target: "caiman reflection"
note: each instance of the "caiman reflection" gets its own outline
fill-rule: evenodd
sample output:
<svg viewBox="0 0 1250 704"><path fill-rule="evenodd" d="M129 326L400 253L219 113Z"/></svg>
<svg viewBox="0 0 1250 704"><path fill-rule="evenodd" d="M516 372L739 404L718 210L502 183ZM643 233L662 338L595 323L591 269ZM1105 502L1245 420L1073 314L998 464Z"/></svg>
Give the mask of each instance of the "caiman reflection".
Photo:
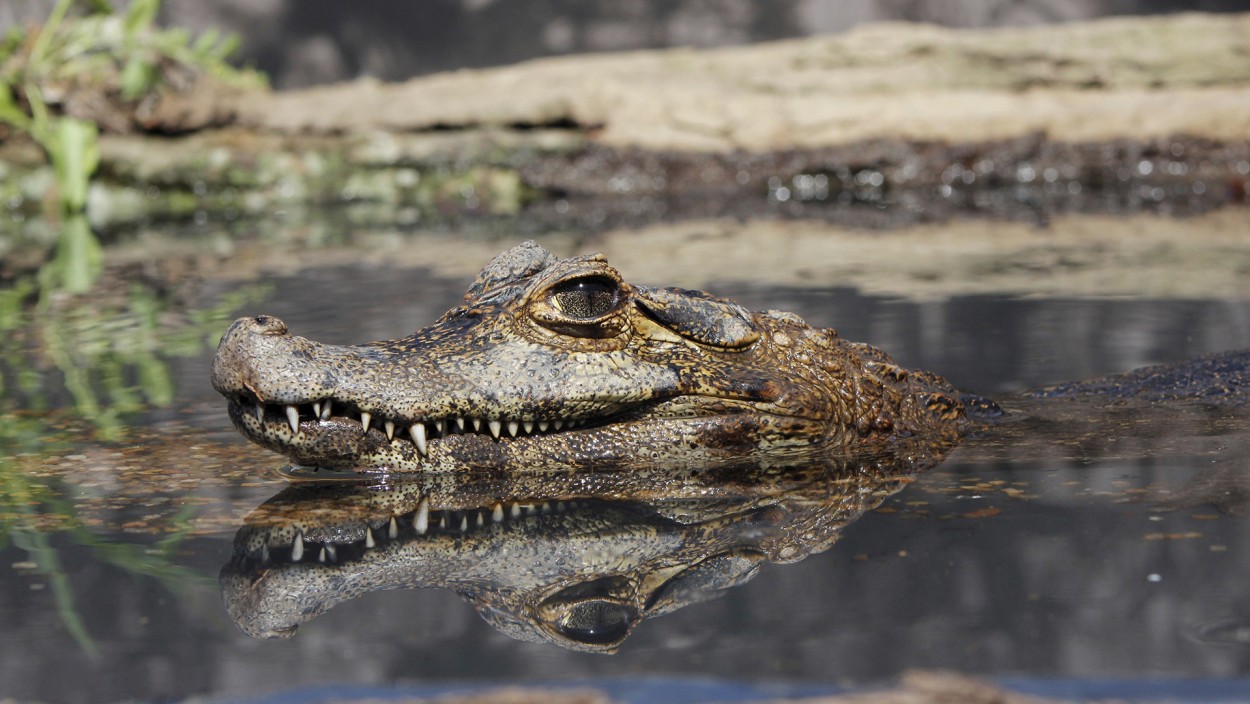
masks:
<svg viewBox="0 0 1250 704"><path fill-rule="evenodd" d="M923 447L867 458L818 459L801 466L755 466L683 472L530 473L515 470L487 477L469 474L417 476L395 483L304 483L291 486L255 510L236 535L232 560L222 569L220 581L226 608L241 630L254 637L291 637L299 626L340 603L381 589L439 587L453 590L472 605L487 622L516 639L548 641L573 650L613 653L641 621L713 597L752 578L765 562L793 562L831 547L844 527L910 482L914 475L937 464L949 447L935 451L929 442Z"/></svg>

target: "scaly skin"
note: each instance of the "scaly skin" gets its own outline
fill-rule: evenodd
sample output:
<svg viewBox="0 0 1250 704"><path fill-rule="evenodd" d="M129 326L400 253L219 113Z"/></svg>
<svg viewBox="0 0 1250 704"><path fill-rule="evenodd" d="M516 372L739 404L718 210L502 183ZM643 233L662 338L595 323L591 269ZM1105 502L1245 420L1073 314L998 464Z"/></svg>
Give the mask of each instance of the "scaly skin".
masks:
<svg viewBox="0 0 1250 704"><path fill-rule="evenodd" d="M792 314L773 311L757 313L700 292L630 286L599 254L560 260L529 241L496 257L471 285L462 303L430 326L402 339L352 346L325 345L288 333L284 322L267 315L238 319L225 334L213 363L213 386L229 399L230 418L245 436L304 465L384 471L447 471L517 467L544 469L691 467L750 461L788 462L813 452L859 454L881 451L902 438L923 437L940 446L961 435L966 424L964 407L946 382L933 374L903 370L876 348L840 339L833 329L814 329Z"/></svg>

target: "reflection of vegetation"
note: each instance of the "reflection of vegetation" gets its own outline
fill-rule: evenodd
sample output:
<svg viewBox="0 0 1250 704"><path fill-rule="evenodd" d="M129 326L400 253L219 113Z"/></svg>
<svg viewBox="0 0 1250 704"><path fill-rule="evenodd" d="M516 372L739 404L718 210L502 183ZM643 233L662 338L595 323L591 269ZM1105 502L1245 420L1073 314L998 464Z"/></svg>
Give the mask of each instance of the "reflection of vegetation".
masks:
<svg viewBox="0 0 1250 704"><path fill-rule="evenodd" d="M47 581L65 627L88 653L96 649L76 609L69 579L51 539L52 534L89 548L95 559L131 573L157 579L173 590L203 578L170 561L188 530L195 509L191 507L151 528L168 535L151 546L111 542L98 536L77 516L74 504L38 471L44 461L71 448L71 439L82 435L50 424L45 414L31 412L52 408L66 391L88 432L104 440L121 440L125 433L125 415L152 406L167 406L173 402L174 388L165 358L197 354L214 344L231 313L259 293L256 286L232 293L211 308L179 313L167 298L136 283L113 299L103 293L88 303L75 296L78 305L65 305L63 291L40 286L29 276L0 293L0 451L0 550L10 545L25 551L32 569ZM47 276L58 282L73 274L63 270ZM54 261L49 267L73 265Z"/></svg>
<svg viewBox="0 0 1250 704"><path fill-rule="evenodd" d="M10 545L24 551L35 572L47 580L63 625L84 650L93 655L98 651L76 608L69 578L50 537L54 533L89 548L96 560L110 564L129 573L157 579L172 591L181 591L185 586L210 580L186 568L173 564L172 557L188 532L193 510L188 507L170 519L168 526L159 526L168 535L151 546L106 542L91 532L77 516L72 504L50 485L29 475L15 458L21 453L37 456L58 448L50 446L41 420L8 414L0 428L0 551Z"/></svg>
<svg viewBox="0 0 1250 704"><path fill-rule="evenodd" d="M29 409L46 409L61 387L70 394L75 409L92 424L101 440L119 440L123 433L123 416L150 406L167 406L173 402L174 388L164 358L194 355L214 344L232 313L257 296L260 288L249 287L228 294L214 307L178 314L166 299L136 283L114 302L98 300L89 305L53 305L49 288L33 310L27 303L38 288L30 279L21 280L10 290L0 292L0 393L6 398L0 412L12 412L20 405ZM50 368L61 378L46 373Z"/></svg>

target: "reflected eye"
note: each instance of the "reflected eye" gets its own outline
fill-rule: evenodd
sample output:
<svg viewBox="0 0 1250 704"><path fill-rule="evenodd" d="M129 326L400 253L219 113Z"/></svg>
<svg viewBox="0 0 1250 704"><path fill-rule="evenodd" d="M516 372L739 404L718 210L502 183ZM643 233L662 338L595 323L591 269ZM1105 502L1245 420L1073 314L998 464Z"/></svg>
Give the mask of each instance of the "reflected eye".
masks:
<svg viewBox="0 0 1250 704"><path fill-rule="evenodd" d="M591 276L560 283L551 290L550 297L551 304L570 319L589 320L601 317L612 311L616 305L618 296L618 288L615 281L602 276Z"/></svg>
<svg viewBox="0 0 1250 704"><path fill-rule="evenodd" d="M590 600L573 606L560 620L558 627L562 634L579 642L604 645L618 642L628 634L633 622L638 616L636 611L630 607L609 601Z"/></svg>

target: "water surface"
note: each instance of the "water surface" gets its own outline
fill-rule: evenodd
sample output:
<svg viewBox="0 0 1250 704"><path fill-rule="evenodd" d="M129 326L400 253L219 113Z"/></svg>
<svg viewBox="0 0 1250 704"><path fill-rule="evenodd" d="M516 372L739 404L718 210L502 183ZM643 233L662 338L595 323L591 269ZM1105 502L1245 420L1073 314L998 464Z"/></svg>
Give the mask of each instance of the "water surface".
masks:
<svg viewBox="0 0 1250 704"><path fill-rule="evenodd" d="M947 668L978 675L1107 679L1233 678L1250 676L1250 622L1243 577L1250 572L1249 474L1250 436L1244 410L1198 406L1104 418L1098 405L1021 407L1051 418L1039 441L976 438L854 520L828 549L791 564L765 564L755 578L710 600L641 622L615 655L595 655L507 637L447 589L380 591L337 605L286 640L255 640L240 632L224 609L216 575L231 560L233 538L250 512L284 488L280 458L246 444L229 426L223 404L208 384L208 343L157 356L169 396L162 400L141 364L120 363L116 387L149 389L120 419L128 429L114 442L102 440L98 422L59 411L83 399L61 383L74 374L6 361L6 378L23 403L5 440L0 573L0 695L51 701L167 700L199 695L238 697L331 683L551 682L610 677L707 677L732 681L858 684L885 681L914 668ZM876 343L905 364L939 371L961 388L1000 397L1027 388L1250 345L1250 299L1225 289L1170 297L959 292L921 297L868 291L836 281L780 282L773 272L703 271L707 286L754 309L792 309L814 325L837 327L844 337ZM294 333L341 344L399 336L430 322L458 300L469 280L439 264L388 263L332 250L319 264L268 270L247 302L234 302L204 326L215 330L235 314L266 312L284 319ZM191 307L212 306L240 286L238 279L215 275L197 286ZM564 254L596 248L555 234ZM626 277L647 284L684 283L653 280L635 264ZM99 394L106 408L121 392L104 390Z"/></svg>

